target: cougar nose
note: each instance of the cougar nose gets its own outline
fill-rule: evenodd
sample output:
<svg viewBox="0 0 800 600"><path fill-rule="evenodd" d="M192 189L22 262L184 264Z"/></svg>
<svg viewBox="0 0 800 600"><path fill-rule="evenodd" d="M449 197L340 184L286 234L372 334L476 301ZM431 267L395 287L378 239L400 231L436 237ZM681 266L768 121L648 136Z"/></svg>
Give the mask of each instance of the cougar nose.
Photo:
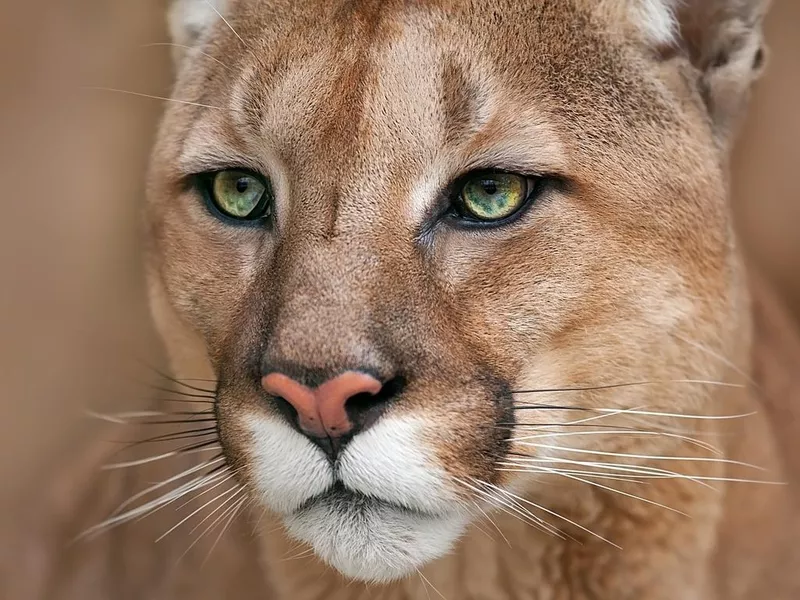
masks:
<svg viewBox="0 0 800 600"><path fill-rule="evenodd" d="M262 386L268 394L282 399L292 407L296 413L296 421L300 430L319 444L330 454L340 447L339 440L345 436L352 435L370 424L362 417L372 408L384 403L395 393L395 389L388 389L377 379L367 374L354 371L348 371L338 375L315 388L310 388L281 373L275 372L265 375L262 379Z"/></svg>

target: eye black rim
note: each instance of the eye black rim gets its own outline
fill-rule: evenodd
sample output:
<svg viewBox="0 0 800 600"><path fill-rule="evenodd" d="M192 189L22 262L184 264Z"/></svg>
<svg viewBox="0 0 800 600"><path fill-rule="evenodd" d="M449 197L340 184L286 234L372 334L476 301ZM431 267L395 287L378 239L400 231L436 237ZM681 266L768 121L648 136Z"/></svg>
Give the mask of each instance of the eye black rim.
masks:
<svg viewBox="0 0 800 600"><path fill-rule="evenodd" d="M444 216L454 226L467 229L490 229L499 228L512 223L523 216L535 203L545 190L548 181L547 177L526 174L500 169L479 169L465 173L454 180L448 187L449 206ZM527 193L525 198L516 210L505 217L493 220L486 220L476 217L465 207L461 194L461 190L468 181L476 178L497 176L498 175L511 175L525 179L528 185Z"/></svg>
<svg viewBox="0 0 800 600"><path fill-rule="evenodd" d="M274 199L273 191L270 179L248 168L230 167L200 174L194 177L195 186L201 194L207 209L216 219L240 227L263 227L265 223L270 223L272 219L272 206ZM264 192L260 200L248 216L240 217L230 214L221 209L215 199L213 188L215 178L221 173L235 171L257 179L264 187Z"/></svg>

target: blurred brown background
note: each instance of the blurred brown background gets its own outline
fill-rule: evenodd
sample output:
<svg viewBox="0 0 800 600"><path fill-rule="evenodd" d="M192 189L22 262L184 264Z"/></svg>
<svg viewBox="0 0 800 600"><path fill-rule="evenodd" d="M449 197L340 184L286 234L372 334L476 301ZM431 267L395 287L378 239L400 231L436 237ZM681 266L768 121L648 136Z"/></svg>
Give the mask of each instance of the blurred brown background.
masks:
<svg viewBox="0 0 800 600"><path fill-rule="evenodd" d="M142 373L131 367L138 357L159 360L147 317L137 260L137 207L141 200L146 158L162 102L108 91L88 90L83 86L102 86L162 96L169 94L170 48L151 44L168 42L163 21L166 0L3 0L0 23L0 162L4 211L0 223L0 492L0 500L27 498L41 488L37 483L60 464L91 429L83 409L132 410L146 401L145 387L130 384ZM753 259L777 285L791 310L800 315L800 137L800 1L776 0L767 23L767 35L771 51L767 74L756 90L751 114L742 134L734 163L734 204L742 235ZM3 513L13 519L13 508Z"/></svg>

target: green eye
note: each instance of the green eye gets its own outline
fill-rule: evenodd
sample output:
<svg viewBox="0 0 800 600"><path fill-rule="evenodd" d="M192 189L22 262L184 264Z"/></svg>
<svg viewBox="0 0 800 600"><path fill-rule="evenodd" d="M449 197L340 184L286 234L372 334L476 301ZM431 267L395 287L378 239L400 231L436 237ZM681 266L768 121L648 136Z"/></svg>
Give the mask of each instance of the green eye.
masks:
<svg viewBox="0 0 800 600"><path fill-rule="evenodd" d="M530 194L530 189L529 179L520 175L505 173L480 173L467 178L460 190L458 199L463 216L473 220L489 222L501 220L511 216L524 206Z"/></svg>
<svg viewBox="0 0 800 600"><path fill-rule="evenodd" d="M270 215L272 195L266 181L252 174L243 171L233 170L219 171L214 175L211 184L211 194L212 200L217 209L227 216L238 220L255 220Z"/></svg>

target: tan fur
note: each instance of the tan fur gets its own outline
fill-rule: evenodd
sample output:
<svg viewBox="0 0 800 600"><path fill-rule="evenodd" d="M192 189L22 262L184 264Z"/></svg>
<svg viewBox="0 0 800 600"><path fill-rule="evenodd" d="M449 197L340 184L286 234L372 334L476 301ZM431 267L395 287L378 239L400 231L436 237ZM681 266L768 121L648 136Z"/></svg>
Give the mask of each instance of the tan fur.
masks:
<svg viewBox="0 0 800 600"><path fill-rule="evenodd" d="M219 377L218 411L222 443L243 484L253 485L252 451L240 415L272 410L261 395L256 374L261 361L316 373L366 366L387 378L402 370L414 382L391 411L436 424L432 442L441 467L456 480L479 478L515 492L566 534L556 538L495 510L492 524L475 524L451 554L425 566L420 576L381 587L348 582L312 557L281 561L294 548L267 518L257 542L265 581L275 598L308 599L531 598L619 599L790 598L790 583L764 577L766 563L777 555L788 562L789 491L777 486L714 482L717 492L686 478L652 479L645 485L611 480L604 489L562 476L501 471L505 448L535 456L587 457L503 441L501 391L648 382L656 384L606 390L514 396L514 402L711 416L747 413L756 405L748 376L751 337L747 288L726 204L727 152L751 82L758 70L760 2L730 2L737 9L680 14L685 50L654 43L635 19L634 0L497 2L426 1L422 2L240 0L201 38L202 54L183 61L174 97L208 106L176 104L168 110L156 145L148 190L149 279L154 313L178 377ZM580 436L545 440L581 452L626 453L625 464L665 466L652 456L686 457L667 466L689 477L780 479L784 476L768 423L760 417L718 421L620 414L603 422L664 432L683 432L723 448L725 459L762 464L765 475L738 465L699 461L709 452L679 436ZM561 178L513 227L476 233L442 225L424 229L437 190L472 166L506 166ZM239 164L270 175L277 195L275 231L236 229L215 220L183 182L192 173ZM522 426L573 420L570 411L516 411L517 436L533 431ZM743 388L675 382L700 379L739 385ZM462 499L485 503L462 485Z"/></svg>

